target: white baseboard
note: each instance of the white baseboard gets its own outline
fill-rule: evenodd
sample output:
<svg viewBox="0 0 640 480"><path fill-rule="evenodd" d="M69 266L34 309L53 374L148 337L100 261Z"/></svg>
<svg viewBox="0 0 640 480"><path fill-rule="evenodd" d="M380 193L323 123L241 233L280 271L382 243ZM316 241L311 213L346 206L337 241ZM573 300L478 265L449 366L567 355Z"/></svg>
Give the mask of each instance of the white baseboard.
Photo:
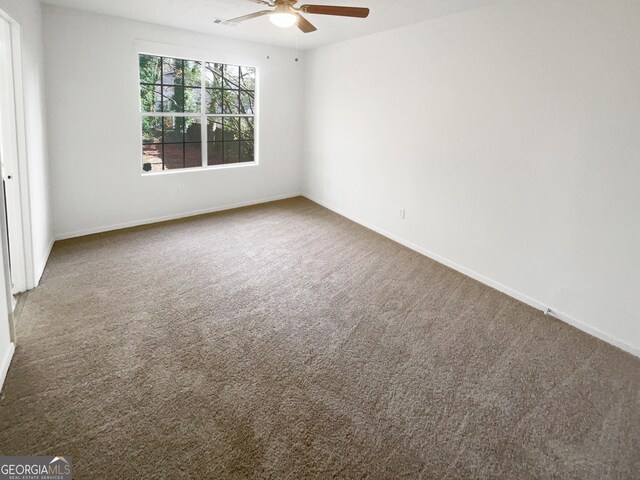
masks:
<svg viewBox="0 0 640 480"><path fill-rule="evenodd" d="M55 235L55 240L61 240L99 233L155 223L189 217L210 213L266 203L279 200L301 196L301 193L292 193L257 199L205 209L149 218L114 224L75 231L58 234Z"/></svg>
<svg viewBox="0 0 640 480"><path fill-rule="evenodd" d="M342 216L382 235L392 240L434 260L503 293L520 301L555 318L638 357L640 357L640 349L620 339L611 336L602 331L561 312L555 310L549 306L520 292L454 262L403 238L356 217L340 209L334 207L310 195L303 193L304 197Z"/></svg>
<svg viewBox="0 0 640 480"><path fill-rule="evenodd" d="M640 348L614 337L571 316L562 312L559 312L550 307L547 314L582 331L590 335L600 339L625 351L635 356L640 357Z"/></svg>
<svg viewBox="0 0 640 480"><path fill-rule="evenodd" d="M9 343L7 350L1 360L0 367L0 391L1 391L13 356L15 349L15 343Z"/></svg>

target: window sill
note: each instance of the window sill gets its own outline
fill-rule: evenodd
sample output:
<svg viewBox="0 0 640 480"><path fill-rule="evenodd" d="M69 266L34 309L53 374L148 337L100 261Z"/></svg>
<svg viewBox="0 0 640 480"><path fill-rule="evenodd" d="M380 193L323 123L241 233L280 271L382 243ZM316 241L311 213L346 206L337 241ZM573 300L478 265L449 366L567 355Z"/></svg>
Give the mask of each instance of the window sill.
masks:
<svg viewBox="0 0 640 480"><path fill-rule="evenodd" d="M149 177L156 176L169 175L181 173L186 173L203 171L220 170L254 167L259 166L258 162L247 162L231 164L226 164L203 167L199 167L175 169L151 172L142 172L141 175L143 177Z"/></svg>

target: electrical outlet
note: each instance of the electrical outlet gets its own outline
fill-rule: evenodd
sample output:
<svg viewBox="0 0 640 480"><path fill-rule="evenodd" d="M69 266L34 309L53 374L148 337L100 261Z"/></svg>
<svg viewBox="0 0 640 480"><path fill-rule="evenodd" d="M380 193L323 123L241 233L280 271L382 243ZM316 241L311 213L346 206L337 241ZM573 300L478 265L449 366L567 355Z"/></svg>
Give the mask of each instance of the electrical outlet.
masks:
<svg viewBox="0 0 640 480"><path fill-rule="evenodd" d="M402 207L398 209L398 215L399 219L404 220L405 218L405 209L406 208Z"/></svg>

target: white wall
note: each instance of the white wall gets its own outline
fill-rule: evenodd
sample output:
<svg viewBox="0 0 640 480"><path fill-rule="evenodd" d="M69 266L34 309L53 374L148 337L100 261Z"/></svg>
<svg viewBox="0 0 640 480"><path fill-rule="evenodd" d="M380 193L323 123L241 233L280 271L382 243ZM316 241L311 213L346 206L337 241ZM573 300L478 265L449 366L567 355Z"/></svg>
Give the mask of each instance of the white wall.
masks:
<svg viewBox="0 0 640 480"><path fill-rule="evenodd" d="M27 246L31 245L33 263L26 265L37 284L44 269L53 241L53 230L51 218L49 177L47 148L43 49L42 32L42 9L38 0L0 0L0 9L21 25L22 41L22 61L24 104L24 118L26 134L26 151L28 171L21 173L28 183L29 195L28 204L22 206L28 211L31 218L31 238L26 239Z"/></svg>
<svg viewBox="0 0 640 480"><path fill-rule="evenodd" d="M500 4L322 48L306 54L305 192L311 198L406 243L539 308L550 307L561 318L640 356L640 2L633 0L511 0ZM406 207L406 220L398 219L397 208Z"/></svg>
<svg viewBox="0 0 640 480"><path fill-rule="evenodd" d="M303 67L294 61L295 51L174 29L167 27L45 5L45 40L50 148L52 175L55 235L62 238L234 205L299 194L301 187L301 111ZM136 44L140 41L166 44L171 51L175 48L201 53L215 60L236 58L251 62L259 68L261 83L259 94L260 110L259 165L145 176L141 175L139 95ZM183 191L183 196L175 196L178 189Z"/></svg>

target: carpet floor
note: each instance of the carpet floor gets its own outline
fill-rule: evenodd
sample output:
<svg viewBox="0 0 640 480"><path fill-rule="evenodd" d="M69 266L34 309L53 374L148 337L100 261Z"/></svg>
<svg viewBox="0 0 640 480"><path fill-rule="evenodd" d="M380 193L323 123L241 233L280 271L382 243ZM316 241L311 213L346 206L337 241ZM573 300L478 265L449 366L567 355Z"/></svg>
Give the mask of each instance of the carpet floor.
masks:
<svg viewBox="0 0 640 480"><path fill-rule="evenodd" d="M0 451L2 455L71 455L76 479L123 478L347 478L351 479L446 478L634 479L640 478L640 360L362 227L307 200L295 199L55 243L41 285L28 295L17 327L18 345L0 403Z"/></svg>

